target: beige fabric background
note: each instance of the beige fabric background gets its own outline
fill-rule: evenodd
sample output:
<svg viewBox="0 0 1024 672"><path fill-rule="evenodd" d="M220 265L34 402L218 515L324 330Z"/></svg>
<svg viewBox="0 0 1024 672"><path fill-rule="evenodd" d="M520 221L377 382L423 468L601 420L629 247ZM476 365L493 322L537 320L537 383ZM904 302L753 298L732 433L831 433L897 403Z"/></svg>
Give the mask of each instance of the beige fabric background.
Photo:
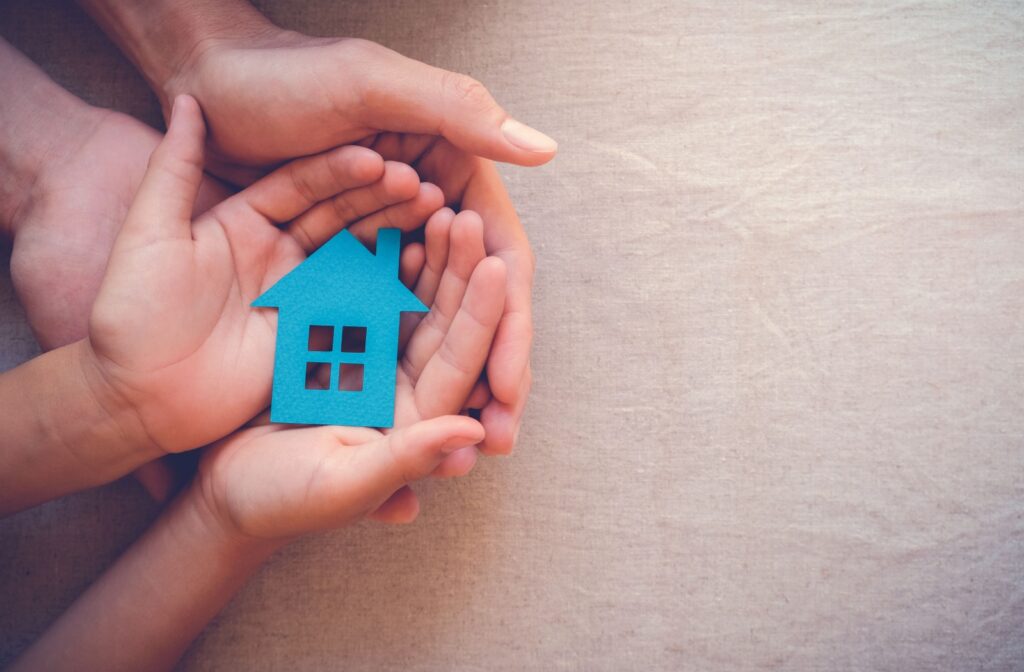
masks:
<svg viewBox="0 0 1024 672"><path fill-rule="evenodd" d="M311 33L359 35L484 81L513 113L560 139L561 155L547 168L504 170L537 252L535 388L516 456L486 461L465 481L426 485L424 516L408 529L365 525L302 541L278 555L204 634L182 662L183 670L626 670L1024 670L1024 2L493 1L267 2L259 3L278 23ZM130 543L156 513L136 485L121 483L39 508L0 523L0 662L15 655ZM83 15L68 4L16 0L0 6L0 31L68 88L95 103L117 107L158 125L157 108L142 82ZM0 290L0 356L6 368L34 354L34 346L5 279Z"/></svg>

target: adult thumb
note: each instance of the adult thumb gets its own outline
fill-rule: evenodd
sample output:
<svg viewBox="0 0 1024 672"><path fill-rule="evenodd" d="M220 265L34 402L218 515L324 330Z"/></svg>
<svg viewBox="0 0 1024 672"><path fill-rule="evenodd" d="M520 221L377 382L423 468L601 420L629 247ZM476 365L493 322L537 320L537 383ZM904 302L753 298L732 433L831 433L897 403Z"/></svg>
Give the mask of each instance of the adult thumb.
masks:
<svg viewBox="0 0 1024 672"><path fill-rule="evenodd" d="M182 95L175 99L166 134L151 155L145 174L137 191L124 225L127 233L148 238L189 237L192 213L202 180L203 168L203 147L205 136L205 126L199 105L192 96Z"/></svg>
<svg viewBox="0 0 1024 672"><path fill-rule="evenodd" d="M426 133L441 135L463 151L494 160L528 166L542 165L552 159L557 151L558 145L552 138L511 117L495 100L481 83L470 77L431 66L375 45L376 54L383 62L379 68L366 69L370 74L363 93L365 124L383 131Z"/></svg>

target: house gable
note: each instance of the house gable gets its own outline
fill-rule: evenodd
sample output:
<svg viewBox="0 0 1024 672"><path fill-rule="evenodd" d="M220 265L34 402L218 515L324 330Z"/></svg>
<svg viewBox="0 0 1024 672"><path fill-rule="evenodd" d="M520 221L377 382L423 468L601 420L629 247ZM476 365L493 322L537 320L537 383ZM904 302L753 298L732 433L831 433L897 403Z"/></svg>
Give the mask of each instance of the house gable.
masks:
<svg viewBox="0 0 1024 672"><path fill-rule="evenodd" d="M359 313L390 311L426 312L428 308L398 279L398 261L401 231L395 229L382 229L378 232L377 254L373 254L347 230L341 231L294 269L288 273L252 303L253 307L275 307L286 309L290 314Z"/></svg>

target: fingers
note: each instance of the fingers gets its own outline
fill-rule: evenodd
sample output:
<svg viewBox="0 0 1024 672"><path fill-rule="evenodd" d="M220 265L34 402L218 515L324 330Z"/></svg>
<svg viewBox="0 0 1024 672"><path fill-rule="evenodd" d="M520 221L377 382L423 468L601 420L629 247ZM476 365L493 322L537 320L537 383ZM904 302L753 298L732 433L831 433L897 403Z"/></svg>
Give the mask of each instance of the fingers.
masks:
<svg viewBox="0 0 1024 672"><path fill-rule="evenodd" d="M488 161L478 160L472 177L465 187L463 206L478 211L487 225L484 230L484 239L487 253L505 260L508 272L508 285L504 314L489 357L487 368L488 381L494 397L503 403L514 406L526 403L519 396L525 388L522 383L528 369L532 332L531 299L534 260L527 237L494 164Z"/></svg>
<svg viewBox="0 0 1024 672"><path fill-rule="evenodd" d="M413 522L418 515L420 508L419 501L410 487L404 486L393 494L375 511L369 514L368 518L375 521L390 524L407 524Z"/></svg>
<svg viewBox="0 0 1024 672"><path fill-rule="evenodd" d="M424 317L411 336L403 360L403 367L414 383L429 360L440 346L460 306L471 276L477 266L486 256L483 245L482 232L483 225L478 215L471 211L462 211L451 220L449 232L449 252L444 258L444 267L440 279L436 280L436 264L440 263L440 254L433 249L435 241L428 240L428 264L431 268L430 274L425 270L421 283L423 295L434 294L430 312ZM444 217L438 217L438 225L443 227ZM428 285L436 281L436 291ZM431 262L431 257L437 261Z"/></svg>
<svg viewBox="0 0 1024 672"><path fill-rule="evenodd" d="M450 240L449 232L456 213L449 208L441 208L430 217L425 225L424 244L424 261L415 283L414 292L424 305L431 306L447 262ZM410 337L423 318L423 313L402 313L399 340L399 352L403 353ZM414 286L406 283L410 288Z"/></svg>
<svg viewBox="0 0 1024 672"><path fill-rule="evenodd" d="M367 214L380 210L382 205L389 205L403 202L412 198L416 195L421 180L413 167L407 164L393 161L385 161L383 174L380 180L368 186L342 193L335 200L335 207L345 223L353 223Z"/></svg>
<svg viewBox="0 0 1024 672"><path fill-rule="evenodd" d="M378 230L382 228L396 228L403 231L409 231L422 225L431 214L443 206L445 198L439 188L432 184L421 183L417 194L411 199L388 208L376 212L364 218L349 228L350 232L365 244L373 244L376 240Z"/></svg>
<svg viewBox="0 0 1024 672"><path fill-rule="evenodd" d="M450 230L456 216L454 211L446 207L436 211L427 222L425 228L424 241L426 256L424 271L415 289L416 296L426 305L432 305L440 282L447 264L450 244Z"/></svg>
<svg viewBox="0 0 1024 672"><path fill-rule="evenodd" d="M451 323L439 348L429 360L415 384L414 390L416 406L422 417L432 417L445 413L456 412L464 407L465 403L482 372L503 310L506 276L505 263L495 257L488 257L479 263L473 273L461 304Z"/></svg>
<svg viewBox="0 0 1024 672"><path fill-rule="evenodd" d="M414 169L403 163L389 161L384 163L383 175L370 185L349 189L314 205L291 222L286 229L309 254L342 229L351 225L370 214L414 198L418 193L420 181Z"/></svg>
<svg viewBox="0 0 1024 672"><path fill-rule="evenodd" d="M348 511L362 511L366 513L376 509L402 487L431 474L446 457L459 449L479 443L484 437L483 427L475 420L461 416L446 416L419 422L391 433L379 439L337 452L338 459L326 462L320 471L322 491L339 514ZM339 428L324 428L324 432L336 432Z"/></svg>
<svg viewBox="0 0 1024 672"><path fill-rule="evenodd" d="M191 96L183 95L175 99L167 133L152 154L146 171L122 228L122 234L129 237L139 237L147 241L170 238L191 239L191 217L202 179L203 149L205 126L198 103Z"/></svg>
<svg viewBox="0 0 1024 672"><path fill-rule="evenodd" d="M415 285L424 266L425 262L425 253L424 246L416 242L408 244L401 252L399 267L399 276L400 280L407 288L412 289Z"/></svg>
<svg viewBox="0 0 1024 672"><path fill-rule="evenodd" d="M482 84L469 77L430 66L371 43L349 41L338 49L361 49L360 59L374 61L374 67L362 67L357 70L362 124L379 130L441 135L466 152L495 160L529 166L540 165L550 160L557 151L557 143L548 136L513 119L501 108Z"/></svg>
<svg viewBox="0 0 1024 672"><path fill-rule="evenodd" d="M383 159L373 150L357 146L345 146L288 163L243 191L239 195L251 208L271 222L281 224L296 218L320 202L345 191L369 185L381 178L385 169Z"/></svg>
<svg viewBox="0 0 1024 672"><path fill-rule="evenodd" d="M467 475L473 468L476 463L478 455L478 449L474 446L469 446L457 450L445 458L434 470L430 475L436 478L453 478Z"/></svg>
<svg viewBox="0 0 1024 672"><path fill-rule="evenodd" d="M522 418L532 379L532 375L528 367L522 379L513 404L507 404L493 397L481 411L481 421L486 430L486 436L480 447L480 452L486 455L506 455L511 453L517 441Z"/></svg>

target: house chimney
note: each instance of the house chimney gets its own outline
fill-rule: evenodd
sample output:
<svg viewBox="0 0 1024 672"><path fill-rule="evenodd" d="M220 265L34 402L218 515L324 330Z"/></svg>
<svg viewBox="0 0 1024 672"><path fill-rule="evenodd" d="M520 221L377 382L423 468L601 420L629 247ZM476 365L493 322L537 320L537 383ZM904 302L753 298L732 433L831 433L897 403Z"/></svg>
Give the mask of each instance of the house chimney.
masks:
<svg viewBox="0 0 1024 672"><path fill-rule="evenodd" d="M376 244L376 257L390 276L394 274L397 278L399 263L401 231L398 229L379 229Z"/></svg>

